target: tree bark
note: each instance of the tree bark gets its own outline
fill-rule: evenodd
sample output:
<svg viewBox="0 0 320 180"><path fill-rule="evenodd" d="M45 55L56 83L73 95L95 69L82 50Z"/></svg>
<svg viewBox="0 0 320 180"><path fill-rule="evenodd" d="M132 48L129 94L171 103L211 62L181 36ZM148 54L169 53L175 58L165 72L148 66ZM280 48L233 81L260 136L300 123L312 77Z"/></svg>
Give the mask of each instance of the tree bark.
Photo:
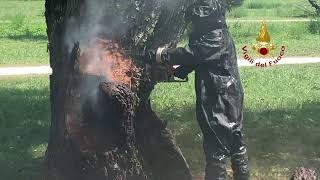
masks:
<svg viewBox="0 0 320 180"><path fill-rule="evenodd" d="M139 88L131 88L128 84L111 81L103 75L86 73L82 71L81 51L79 43L75 43L70 52L65 42L65 36L70 18L76 16L81 19L80 12L85 5L83 0L46 0L46 14L47 31L49 43L48 48L50 52L50 65L53 71L50 77L51 124L50 131L50 137L46 154L46 180L143 180L147 179L164 180L187 180L191 179L189 168L180 150L163 121L158 118L151 108L149 97L154 86L154 82L143 79L138 80ZM136 48L129 41L122 41L131 45L131 49ZM150 46L158 45L151 42ZM128 31L127 36L133 31ZM177 28L176 32L181 31Z"/></svg>

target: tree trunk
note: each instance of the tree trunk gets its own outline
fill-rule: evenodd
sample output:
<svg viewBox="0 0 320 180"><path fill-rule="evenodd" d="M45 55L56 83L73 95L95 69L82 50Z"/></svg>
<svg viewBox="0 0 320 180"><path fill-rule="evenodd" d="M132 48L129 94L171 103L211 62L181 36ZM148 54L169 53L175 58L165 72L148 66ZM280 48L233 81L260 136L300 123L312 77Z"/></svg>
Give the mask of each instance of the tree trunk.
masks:
<svg viewBox="0 0 320 180"><path fill-rule="evenodd" d="M181 14L168 16L167 10L143 10L143 12L159 12L155 21L148 21L146 27L151 27L150 23L156 25L152 34L148 28L143 29L146 35L139 35L141 29L134 24L119 35L114 35L116 32L102 29L94 36L86 36L93 41L93 48L78 37L74 38L71 49L68 39L77 32L69 28L79 29L83 23L88 23L83 13L90 5L89 1L81 0L46 0L46 16L47 30L49 42L48 46L50 53L50 64L53 72L50 77L51 101L51 120L50 137L46 154L46 164L47 168L45 180L142 180L146 179L165 180L187 180L191 179L189 168L180 150L177 146L171 134L164 124L151 109L149 98L155 83L148 79L143 63L136 62L126 55L122 49L128 49L132 52L138 54L137 37L140 37L139 44L146 44L151 47L167 44L174 38L179 37L184 27L172 26L171 30L167 28L161 29L161 24L176 23L177 18L182 18L181 11L171 10ZM102 9L105 1L97 0ZM148 6L148 1L141 1L144 7ZM145 19L141 12L135 17ZM104 43L98 37L109 38ZM96 56L101 56L103 60L95 61ZM149 8L155 6L150 0ZM146 24L146 20L141 20L142 24ZM161 39L160 35L165 35L165 39ZM114 3L114 0L106 3ZM164 33L170 30L170 34ZM104 14L104 18L108 17Z"/></svg>

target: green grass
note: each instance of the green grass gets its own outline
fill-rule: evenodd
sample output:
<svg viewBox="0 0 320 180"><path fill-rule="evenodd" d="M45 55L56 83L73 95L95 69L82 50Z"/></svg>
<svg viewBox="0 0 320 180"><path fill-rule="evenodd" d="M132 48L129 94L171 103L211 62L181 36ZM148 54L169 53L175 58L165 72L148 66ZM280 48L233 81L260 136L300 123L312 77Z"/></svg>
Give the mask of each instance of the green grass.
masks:
<svg viewBox="0 0 320 180"><path fill-rule="evenodd" d="M49 64L47 49L47 42L46 27L44 19L44 1L0 1L0 65L32 64Z"/></svg>
<svg viewBox="0 0 320 180"><path fill-rule="evenodd" d="M0 27L0 65L27 64L48 64L47 41L45 31L45 26L25 25L14 27L16 25L8 25ZM285 45L287 48L286 56L319 56L320 38L320 34L311 34L309 31L309 22L302 22L290 23L288 22L280 23L273 22L268 24L268 26L273 43L277 44L278 50L281 45ZM236 22L231 22L229 26L230 31L235 41L239 58L241 57L241 48L245 45L251 46L255 43L255 39L259 33L260 23L256 22L248 22L244 23Z"/></svg>
<svg viewBox="0 0 320 180"><path fill-rule="evenodd" d="M44 21L44 5L45 1L14 1L0 0L0 21L8 22L14 21L17 17L21 16L24 17L29 20L29 23L43 23Z"/></svg>
<svg viewBox="0 0 320 180"><path fill-rule="evenodd" d="M0 80L0 152L1 179L8 180L27 180L31 179L35 180L40 179L42 163L45 150L48 139L49 113L49 102L48 93L49 95L48 81L47 77L29 77L16 79L10 78Z"/></svg>
<svg viewBox="0 0 320 180"><path fill-rule="evenodd" d="M10 1L0 0L0 66L28 64L49 64L47 49L47 43L46 28L44 16L44 1ZM274 41L278 45L284 44L288 47L287 56L320 56L319 48L320 38L319 33L311 34L310 31L317 32L317 23L313 22L312 27L309 29L309 22L300 22L294 23L268 23L271 29L270 32ZM296 19L301 17L310 18L311 9L306 2L299 0L290 0L282 1L272 0L268 1L254 0L245 0L243 6L232 10L228 15L228 19L292 19ZM230 30L235 39L239 56L241 53L241 47L245 44L252 45L257 34L260 25L258 22L252 23L245 22L239 23L229 23Z"/></svg>
<svg viewBox="0 0 320 180"><path fill-rule="evenodd" d="M241 11L247 11L247 18L252 18L256 19L257 17L266 18L273 18L279 16L283 18L302 17L308 16L312 10L308 5L307 1L297 0L287 0L283 1L273 0L266 1L256 0L245 0L243 6L239 8ZM9 21L16 16L22 15L28 19L32 20L32 22L43 22L44 4L44 0L40 1L20 1L4 0L0 0L0 21ZM231 12L229 16L232 17L237 16L234 12Z"/></svg>
<svg viewBox="0 0 320 180"><path fill-rule="evenodd" d="M318 141L320 137L320 124L319 120L320 114L320 64L277 66L263 69L255 68L241 68L242 79L245 90L245 125L246 141L248 145L253 179L260 180L278 180L287 179L288 171L297 166L314 166L320 173L320 145ZM48 134L50 112L49 103L48 77L36 77L8 78L0 80L0 168L1 179L24 180L31 179L36 180L41 179L41 170ZM159 116L163 119L168 121L168 126L173 131L176 138L193 170L194 174L203 174L204 159L202 151L202 136L196 121L195 111L194 78L192 74L190 82L178 84L158 84L152 95L152 104Z"/></svg>
<svg viewBox="0 0 320 180"><path fill-rule="evenodd" d="M272 42L277 46L277 51L275 55L279 54L281 45L285 45L287 49L285 56L312 56L319 56L320 38L320 34L313 34L309 32L309 22L294 22L296 23L284 22L281 23L277 22L267 22L268 29L271 37ZM260 28L260 23L255 22L251 22L241 23L238 22L234 23L229 23L229 29L235 41L239 58L242 51L241 49L244 45L248 45L252 47L255 42L256 44L256 38L258 35Z"/></svg>
<svg viewBox="0 0 320 180"><path fill-rule="evenodd" d="M45 40L41 40L33 41L35 40L26 39L16 40L8 38L0 38L0 65L7 65L28 64L49 64L47 49L46 42Z"/></svg>
<svg viewBox="0 0 320 180"><path fill-rule="evenodd" d="M307 1L297 0L287 0L283 1L273 0L266 1L256 0L245 0L242 6L238 8L232 10L228 15L228 17L234 18L253 19L286 19L295 18L308 17L313 13L314 13Z"/></svg>

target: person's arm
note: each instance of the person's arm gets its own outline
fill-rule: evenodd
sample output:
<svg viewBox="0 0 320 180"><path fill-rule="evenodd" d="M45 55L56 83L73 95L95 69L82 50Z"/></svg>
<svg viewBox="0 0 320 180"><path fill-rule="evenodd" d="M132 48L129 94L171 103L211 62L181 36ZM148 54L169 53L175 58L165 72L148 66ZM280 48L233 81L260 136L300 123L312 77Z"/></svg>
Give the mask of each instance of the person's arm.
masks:
<svg viewBox="0 0 320 180"><path fill-rule="evenodd" d="M215 1L206 1L198 0L188 8L186 12L186 21L192 24L193 28L193 32L189 35L189 39L193 39L191 44L190 41L188 45L184 48L162 49L164 51L160 51L161 59L158 53L158 62L163 62L172 65L180 65L195 66L205 64L209 62L218 61L221 59L221 55L227 51L223 41L226 39L225 35L223 34L222 29L225 28L225 20L224 16L225 12L223 5Z"/></svg>
<svg viewBox="0 0 320 180"><path fill-rule="evenodd" d="M158 54L156 62L161 63L165 63L171 65L183 65L195 67L199 65L202 65L207 64L214 61L219 62L223 53L227 52L227 47L221 47L220 45L210 44L202 45L204 44L196 46L191 50L188 46L185 48L181 48L165 49L161 51L158 52ZM160 52L161 56L158 56Z"/></svg>
<svg viewBox="0 0 320 180"><path fill-rule="evenodd" d="M188 73L189 74L195 69L191 66L187 66L183 65L175 69L174 74L174 76L179 78L182 79L186 79L188 77Z"/></svg>
<svg viewBox="0 0 320 180"><path fill-rule="evenodd" d="M161 61L167 64L174 65L180 65L193 66L197 65L196 58L194 52L187 46L186 48L178 47L179 48L165 49L161 52Z"/></svg>

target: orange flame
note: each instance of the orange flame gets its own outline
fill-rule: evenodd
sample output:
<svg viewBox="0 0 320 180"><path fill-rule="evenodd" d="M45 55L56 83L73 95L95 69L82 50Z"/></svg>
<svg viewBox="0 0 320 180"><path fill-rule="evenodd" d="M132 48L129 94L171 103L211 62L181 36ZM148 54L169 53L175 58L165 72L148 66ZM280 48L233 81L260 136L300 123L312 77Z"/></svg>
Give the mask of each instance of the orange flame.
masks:
<svg viewBox="0 0 320 180"><path fill-rule="evenodd" d="M88 48L84 50L79 59L80 65L80 72L87 74L90 74L104 76L107 80L121 84L128 85L132 89L137 88L137 83L141 76L141 69L135 66L131 58L127 56L117 43L115 43L109 40L97 39Z"/></svg>

